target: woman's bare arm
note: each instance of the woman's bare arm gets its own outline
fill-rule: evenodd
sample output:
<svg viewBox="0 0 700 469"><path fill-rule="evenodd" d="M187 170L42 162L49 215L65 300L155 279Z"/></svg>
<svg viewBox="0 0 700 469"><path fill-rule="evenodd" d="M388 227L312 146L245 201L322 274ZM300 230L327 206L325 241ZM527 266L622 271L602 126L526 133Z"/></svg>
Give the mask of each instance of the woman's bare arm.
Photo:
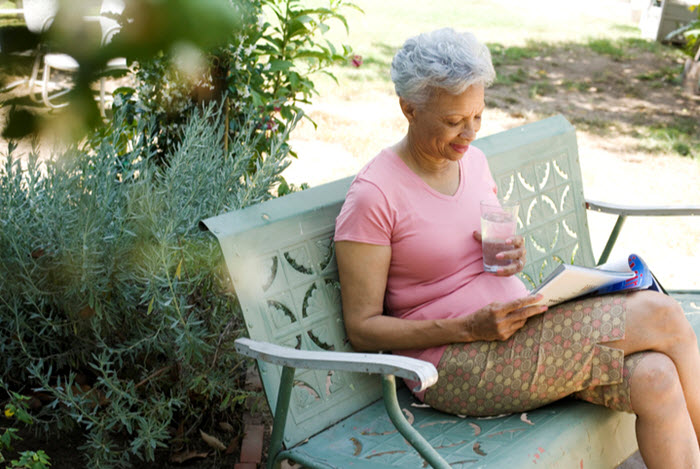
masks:
<svg viewBox="0 0 700 469"><path fill-rule="evenodd" d="M348 336L354 348L358 351L417 349L432 347L460 341L455 319L423 320L407 320L383 315L383 304L391 255L391 247L347 241L338 241L335 245L341 288L344 321Z"/></svg>
<svg viewBox="0 0 700 469"><path fill-rule="evenodd" d="M340 279L344 320L347 334L354 348L358 351L421 349L454 343L481 340L505 340L521 327L529 317L545 310L541 306L528 306L539 300L535 297L527 297L507 303L495 303L463 317L431 320L409 320L383 315L383 304L391 256L391 247L347 241L337 241L335 247Z"/></svg>

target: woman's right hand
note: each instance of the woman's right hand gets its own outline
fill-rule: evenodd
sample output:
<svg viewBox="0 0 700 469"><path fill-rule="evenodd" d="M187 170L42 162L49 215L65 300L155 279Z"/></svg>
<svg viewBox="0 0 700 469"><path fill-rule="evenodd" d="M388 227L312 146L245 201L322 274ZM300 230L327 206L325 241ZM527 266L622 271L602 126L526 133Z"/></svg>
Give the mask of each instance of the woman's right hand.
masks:
<svg viewBox="0 0 700 469"><path fill-rule="evenodd" d="M518 330L524 326L527 320L531 317L544 312L548 309L545 305L534 305L543 298L540 294L535 296L529 296L505 303L494 302L478 310L472 314L464 317L464 331L470 339L469 341L479 340L488 341L504 341L508 339Z"/></svg>

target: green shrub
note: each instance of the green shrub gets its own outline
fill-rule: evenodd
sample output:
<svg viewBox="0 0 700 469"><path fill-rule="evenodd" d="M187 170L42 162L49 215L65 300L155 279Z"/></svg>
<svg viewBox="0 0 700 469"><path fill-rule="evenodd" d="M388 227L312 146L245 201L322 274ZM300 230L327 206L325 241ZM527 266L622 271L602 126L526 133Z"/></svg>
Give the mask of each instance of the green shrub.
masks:
<svg viewBox="0 0 700 469"><path fill-rule="evenodd" d="M240 129L253 123L256 132L268 135L275 132L284 132L287 124L303 113L300 104L309 102L316 91L313 76L320 72L333 76L327 69L333 64L345 62L353 52L348 45L334 44L323 37L332 26L348 26L343 13L347 8L358 8L347 0L323 0L310 7L300 0L249 0L238 5L242 16L242 28L232 35L225 46L218 46L201 53L191 48L158 53L153 58L136 63L136 89L122 88L116 102L118 107L126 107L133 118L157 119L156 153L161 159L181 137L180 129L185 116L204 101L225 101L227 136L233 139ZM269 151L267 137L258 141L258 151L263 154Z"/></svg>
<svg viewBox="0 0 700 469"><path fill-rule="evenodd" d="M242 325L217 241L197 227L201 219L271 198L287 158L287 132L260 134L253 124L240 129L224 151L224 117L220 107L194 112L183 125L182 139L167 156L167 164L157 165L151 157L155 143L143 136L154 135L155 121L138 120L136 132L130 132L121 112L109 128L83 148L72 148L41 163L34 155L24 162L14 156L12 147L0 174L0 331L0 355L2 362L0 377L10 390L40 397L46 403L35 416L36 424L53 431L79 426L84 428L86 467L127 467L135 458L152 461L156 450L170 442L178 425L190 429L208 426L217 412L231 412L247 395L238 385L242 368L231 346ZM270 151L263 158L256 149L265 137Z"/></svg>

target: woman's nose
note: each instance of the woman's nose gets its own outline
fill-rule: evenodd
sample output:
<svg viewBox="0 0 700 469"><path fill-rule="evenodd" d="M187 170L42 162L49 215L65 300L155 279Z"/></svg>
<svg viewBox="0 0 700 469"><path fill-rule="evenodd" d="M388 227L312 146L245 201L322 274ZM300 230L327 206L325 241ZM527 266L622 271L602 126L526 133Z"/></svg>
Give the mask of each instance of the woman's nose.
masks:
<svg viewBox="0 0 700 469"><path fill-rule="evenodd" d="M471 124L466 124L462 129L460 133L460 137L467 139L474 139L476 136L476 130L475 130L473 125Z"/></svg>

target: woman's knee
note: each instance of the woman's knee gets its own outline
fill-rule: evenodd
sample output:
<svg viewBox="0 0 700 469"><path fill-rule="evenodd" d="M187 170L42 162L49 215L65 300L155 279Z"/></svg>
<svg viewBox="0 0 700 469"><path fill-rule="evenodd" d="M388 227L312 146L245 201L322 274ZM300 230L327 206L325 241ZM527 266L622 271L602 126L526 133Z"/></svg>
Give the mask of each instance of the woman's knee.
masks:
<svg viewBox="0 0 700 469"><path fill-rule="evenodd" d="M630 395L634 411L638 414L643 414L651 412L663 412L673 406L685 405L683 393L678 373L673 361L665 354L653 352L647 352L645 357L639 362L630 379Z"/></svg>
<svg viewBox="0 0 700 469"><path fill-rule="evenodd" d="M660 339L666 346L697 344L696 336L680 304L670 296L656 292L648 291L642 291L631 295L628 308L633 317L628 317L628 321L637 322L648 330L657 332Z"/></svg>

